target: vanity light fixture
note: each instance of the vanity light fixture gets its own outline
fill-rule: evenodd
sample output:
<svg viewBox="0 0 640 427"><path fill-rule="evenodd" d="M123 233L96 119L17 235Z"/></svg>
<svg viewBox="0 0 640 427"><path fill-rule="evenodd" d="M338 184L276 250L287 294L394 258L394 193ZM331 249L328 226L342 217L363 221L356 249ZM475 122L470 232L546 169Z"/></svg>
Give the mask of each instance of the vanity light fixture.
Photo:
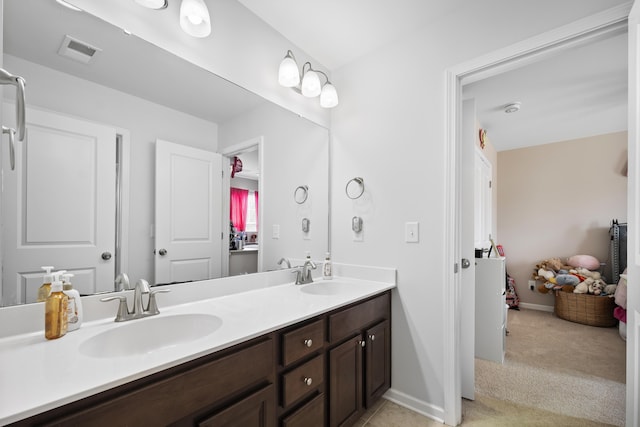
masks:
<svg viewBox="0 0 640 427"><path fill-rule="evenodd" d="M180 8L180 26L186 33L194 37L203 38L209 36L211 33L211 25L209 12L204 0L182 0Z"/></svg>
<svg viewBox="0 0 640 427"><path fill-rule="evenodd" d="M158 10L167 8L168 4L168 0L134 0L135 2L144 7L151 9Z"/></svg>
<svg viewBox="0 0 640 427"><path fill-rule="evenodd" d="M278 80L280 85L291 88L306 97L312 98L320 95L320 105L324 108L333 108L339 103L337 92L335 88L329 80L327 75L322 71L313 69L310 62L304 63L301 74L298 70L298 65L292 52L288 49L287 54L280 64L278 75ZM324 76L326 81L324 85L321 82L320 75Z"/></svg>

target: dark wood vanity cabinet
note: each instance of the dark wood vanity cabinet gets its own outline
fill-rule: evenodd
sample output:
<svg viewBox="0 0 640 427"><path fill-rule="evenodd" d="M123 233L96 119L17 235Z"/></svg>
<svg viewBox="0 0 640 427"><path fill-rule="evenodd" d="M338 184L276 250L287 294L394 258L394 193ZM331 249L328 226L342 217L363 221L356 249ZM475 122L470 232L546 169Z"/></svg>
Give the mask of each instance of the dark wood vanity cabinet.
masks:
<svg viewBox="0 0 640 427"><path fill-rule="evenodd" d="M390 291L201 358L15 423L19 426L151 426L304 427L351 426L390 386Z"/></svg>
<svg viewBox="0 0 640 427"><path fill-rule="evenodd" d="M391 360L390 331L390 293L385 294L329 316L329 334L332 340L332 344L329 350L329 427L353 425L366 409L370 407L389 389L391 380L390 364Z"/></svg>

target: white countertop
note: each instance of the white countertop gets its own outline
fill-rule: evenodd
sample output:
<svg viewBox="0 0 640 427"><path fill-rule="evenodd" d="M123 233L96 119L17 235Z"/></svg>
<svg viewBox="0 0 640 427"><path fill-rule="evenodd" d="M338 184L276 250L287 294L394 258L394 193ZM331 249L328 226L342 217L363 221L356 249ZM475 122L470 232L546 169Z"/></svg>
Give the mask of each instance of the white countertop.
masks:
<svg viewBox="0 0 640 427"><path fill-rule="evenodd" d="M285 284L166 307L161 296L157 299L161 314L151 318L188 313L214 314L222 319L222 326L210 335L178 346L163 348L146 354L108 358L97 358L84 355L78 350L82 342L104 331L124 326L131 322L143 322L147 319L118 323L113 322L113 318L96 320L83 324L80 329L69 333L60 339L47 341L42 331L21 334L0 339L0 424L4 425L72 402L248 340L393 288L395 283L347 278L334 278L330 283L344 285L344 291L334 295L314 295L303 292L304 285ZM323 285L323 280L316 280L313 286ZM112 306L114 316L117 304Z"/></svg>

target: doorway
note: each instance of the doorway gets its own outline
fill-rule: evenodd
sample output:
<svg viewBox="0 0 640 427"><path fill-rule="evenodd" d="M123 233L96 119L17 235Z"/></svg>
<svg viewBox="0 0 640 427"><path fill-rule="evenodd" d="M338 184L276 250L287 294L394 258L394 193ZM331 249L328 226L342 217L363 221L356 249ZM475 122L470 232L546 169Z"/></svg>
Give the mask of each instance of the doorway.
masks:
<svg viewBox="0 0 640 427"><path fill-rule="evenodd" d="M461 384L464 374L460 366L463 331L468 330L468 325L463 325L462 310L465 286L474 286L465 281L466 271L457 269L462 258L474 259L473 248L461 245L460 205L463 186L460 181L462 169L460 137L461 87L470 79L479 80L534 61L548 53L561 51L586 42L594 38L603 36L624 27L629 10L628 6L624 8L617 8L561 28L533 39L529 39L505 49L447 70L446 133L448 144L448 164L446 189L453 196L448 200L447 207L449 214L445 225L447 241L452 243L446 249L445 282L450 283L445 298L446 311L445 328L445 336L451 336L445 342L445 423L455 425L461 422Z"/></svg>

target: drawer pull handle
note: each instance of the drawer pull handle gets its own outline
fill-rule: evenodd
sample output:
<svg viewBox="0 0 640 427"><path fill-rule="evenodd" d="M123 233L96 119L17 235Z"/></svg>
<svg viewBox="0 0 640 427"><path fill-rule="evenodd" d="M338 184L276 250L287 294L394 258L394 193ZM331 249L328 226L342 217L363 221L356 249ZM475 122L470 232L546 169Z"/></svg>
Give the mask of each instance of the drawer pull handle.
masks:
<svg viewBox="0 0 640 427"><path fill-rule="evenodd" d="M369 335L369 337L371 341L375 341L375 335L371 334L373 335Z"/></svg>
<svg viewBox="0 0 640 427"><path fill-rule="evenodd" d="M303 380L303 381L307 386L311 386L313 381L312 378L308 377L304 377Z"/></svg>
<svg viewBox="0 0 640 427"><path fill-rule="evenodd" d="M312 339L305 339L304 341L304 345L309 348L312 347L313 343Z"/></svg>

